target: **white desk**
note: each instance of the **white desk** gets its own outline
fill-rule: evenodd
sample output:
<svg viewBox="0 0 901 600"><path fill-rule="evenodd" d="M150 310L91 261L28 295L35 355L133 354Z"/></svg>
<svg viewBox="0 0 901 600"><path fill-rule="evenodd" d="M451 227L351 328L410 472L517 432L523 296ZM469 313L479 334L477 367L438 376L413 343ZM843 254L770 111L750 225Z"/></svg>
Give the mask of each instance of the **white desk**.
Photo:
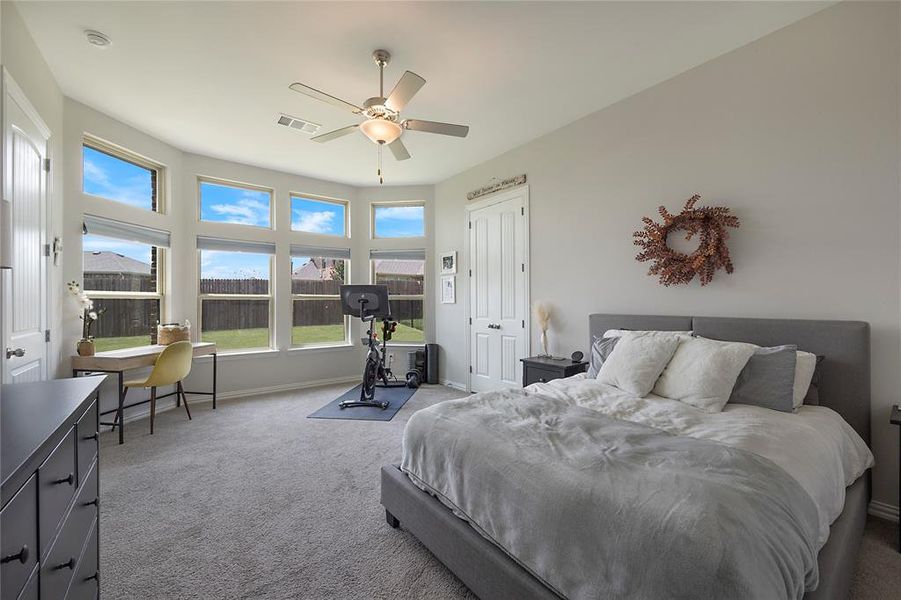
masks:
<svg viewBox="0 0 901 600"><path fill-rule="evenodd" d="M73 378L83 373L100 372L118 374L118 408L101 412L100 415L116 413L116 419L112 422L100 423L119 427L119 444L124 443L124 432L123 413L124 409L150 402L145 400L125 405L124 372L131 369L153 366L157 358L166 346L162 345L143 346L97 353L93 356L72 356ZM217 362L217 348L215 343L207 342L193 343L193 357L212 355L213 368L212 381L212 392L184 391L188 394L212 395L213 409L216 408ZM176 394L173 392L156 398L160 399Z"/></svg>

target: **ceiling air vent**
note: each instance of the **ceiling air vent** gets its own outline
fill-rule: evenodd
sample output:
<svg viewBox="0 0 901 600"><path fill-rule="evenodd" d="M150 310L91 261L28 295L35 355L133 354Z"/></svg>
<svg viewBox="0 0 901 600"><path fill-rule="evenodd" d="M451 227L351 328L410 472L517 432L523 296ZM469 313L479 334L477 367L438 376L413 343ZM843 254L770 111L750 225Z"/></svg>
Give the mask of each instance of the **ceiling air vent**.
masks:
<svg viewBox="0 0 901 600"><path fill-rule="evenodd" d="M280 125L295 129L310 135L315 134L321 127L322 125L280 113L277 123Z"/></svg>

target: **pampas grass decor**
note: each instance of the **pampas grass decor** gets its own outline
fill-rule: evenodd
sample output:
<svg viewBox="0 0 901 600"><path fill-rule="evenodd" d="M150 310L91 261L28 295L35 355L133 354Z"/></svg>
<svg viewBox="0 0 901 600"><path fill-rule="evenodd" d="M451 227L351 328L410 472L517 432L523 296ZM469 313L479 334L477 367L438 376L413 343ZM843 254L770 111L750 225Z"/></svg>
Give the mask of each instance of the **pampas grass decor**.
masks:
<svg viewBox="0 0 901 600"><path fill-rule="evenodd" d="M550 305L545 302L536 302L533 306L533 315L541 332L541 341L542 353L539 357L550 357L548 350L548 341L547 332L550 327L552 312Z"/></svg>

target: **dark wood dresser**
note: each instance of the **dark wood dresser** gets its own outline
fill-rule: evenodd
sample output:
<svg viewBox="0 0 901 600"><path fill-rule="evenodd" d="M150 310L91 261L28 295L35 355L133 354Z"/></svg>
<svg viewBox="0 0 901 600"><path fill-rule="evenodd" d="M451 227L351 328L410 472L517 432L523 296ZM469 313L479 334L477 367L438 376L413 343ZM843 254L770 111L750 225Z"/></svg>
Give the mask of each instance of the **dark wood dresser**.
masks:
<svg viewBox="0 0 901 600"><path fill-rule="evenodd" d="M2 474L0 524L0 600L63 599L96 599L99 595L99 453L98 389L105 377L100 376L0 386L0 470Z"/></svg>

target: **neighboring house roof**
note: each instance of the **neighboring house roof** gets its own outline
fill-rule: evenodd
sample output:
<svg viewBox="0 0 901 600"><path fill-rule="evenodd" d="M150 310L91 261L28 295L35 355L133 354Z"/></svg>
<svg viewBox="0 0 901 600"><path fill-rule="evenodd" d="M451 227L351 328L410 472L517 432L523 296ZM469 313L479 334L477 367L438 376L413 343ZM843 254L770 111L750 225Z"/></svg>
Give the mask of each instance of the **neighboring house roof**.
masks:
<svg viewBox="0 0 901 600"><path fill-rule="evenodd" d="M296 268L292 272L292 278L302 280L332 280L338 278L334 267L335 263L334 259L324 259L324 265L317 264L316 259L310 259L302 265Z"/></svg>
<svg viewBox="0 0 901 600"><path fill-rule="evenodd" d="M376 260L376 271L381 274L393 275L416 276L420 276L424 275L424 261L420 260Z"/></svg>
<svg viewBox="0 0 901 600"><path fill-rule="evenodd" d="M152 272L150 265L141 261L114 252L106 251L83 251L83 268L84 272L98 272L131 273L148 275Z"/></svg>

